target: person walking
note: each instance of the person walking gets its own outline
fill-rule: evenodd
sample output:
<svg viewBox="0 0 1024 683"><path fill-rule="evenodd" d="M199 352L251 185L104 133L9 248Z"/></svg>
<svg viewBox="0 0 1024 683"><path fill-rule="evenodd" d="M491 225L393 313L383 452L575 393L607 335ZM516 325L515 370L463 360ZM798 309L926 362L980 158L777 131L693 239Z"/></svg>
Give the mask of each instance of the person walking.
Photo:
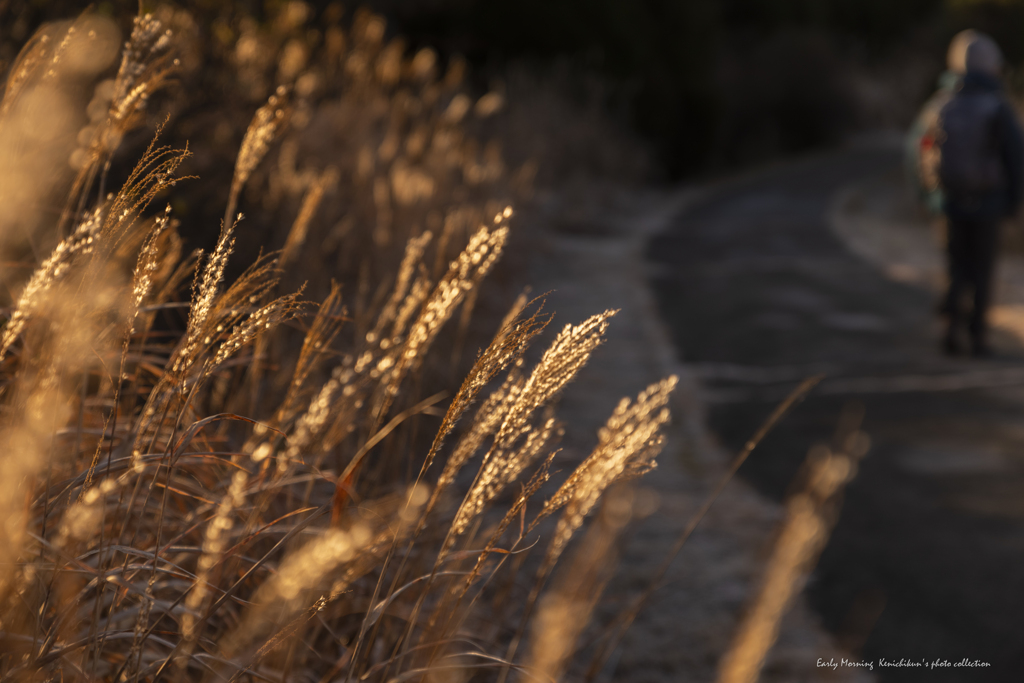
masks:
<svg viewBox="0 0 1024 683"><path fill-rule="evenodd" d="M949 284L943 308L949 320L942 347L947 354L959 354L965 350L963 331L968 332L971 353L976 356L991 355L987 336L986 317L991 298L993 274L1002 220L1016 214L1024 194L1024 134L1011 105L1003 93L1000 77L1003 66L1002 53L993 39L979 32L974 32L964 50L965 73L949 100L940 108L935 138L937 174L942 193L942 208L946 217Z"/></svg>

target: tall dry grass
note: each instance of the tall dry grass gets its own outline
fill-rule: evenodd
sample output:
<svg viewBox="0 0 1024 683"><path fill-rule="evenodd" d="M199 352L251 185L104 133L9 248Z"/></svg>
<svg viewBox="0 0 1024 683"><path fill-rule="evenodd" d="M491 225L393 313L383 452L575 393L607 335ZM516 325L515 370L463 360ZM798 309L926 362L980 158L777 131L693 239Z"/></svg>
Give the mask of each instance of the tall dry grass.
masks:
<svg viewBox="0 0 1024 683"><path fill-rule="evenodd" d="M756 683L769 651L779 635L782 620L794 598L800 593L835 524L844 487L855 475L860 460L870 448L870 438L859 429L863 416L863 406L850 404L841 417L833 444L818 444L811 448L792 492L787 498L784 518L778 530L757 591L751 598L730 645L720 661L718 683Z"/></svg>
<svg viewBox="0 0 1024 683"><path fill-rule="evenodd" d="M675 378L654 385L616 407L590 456L556 488L551 485L560 429L553 403L601 342L613 310L564 327L533 365L524 354L551 321L539 301L517 300L452 397L427 393L429 369L450 364L452 350L438 345L453 317L467 327L477 293L507 246L513 209L492 203L505 171L496 152L471 140L459 123L473 107L482 115L499 100L469 100L454 76L438 77L432 52L407 55L401 43L384 44L381 20L363 12L348 33L332 33L326 43L355 93L337 103L356 121L391 121L379 146L343 150L336 163L293 173L302 144L288 137L291 124L317 116L302 99L319 85L299 43L283 42L279 59L266 62L257 27L238 40L239 61L251 60L252 88L268 96L242 135L216 241L208 252L187 251L172 204L183 187L190 150L161 145L162 126L118 189L110 171L127 136L151 124L153 104L185 65L175 27L188 24L180 15L140 15L119 55L116 25L92 14L48 27L29 42L10 70L0 112L0 246L10 260L40 251L32 274L4 273L14 288L0 342L0 674L3 680L463 680L479 672L503 678L513 669L543 680L559 676L579 634L557 623L558 604L592 605L600 591L576 591L561 578L549 594L544 588L566 548L610 487L653 468ZM246 240L247 187L263 182L301 196L281 251L263 253L233 278L230 261ZM310 227L332 191L351 215L325 235ZM598 535L573 557L595 568L608 548ZM326 264L314 257L327 237L352 260ZM538 603L529 654L516 655ZM537 567L522 560L536 543L547 548ZM430 416L441 420L432 440L417 435ZM303 280L324 294L319 303L306 299ZM283 87L263 87L270 64ZM260 176L274 153L278 172Z"/></svg>

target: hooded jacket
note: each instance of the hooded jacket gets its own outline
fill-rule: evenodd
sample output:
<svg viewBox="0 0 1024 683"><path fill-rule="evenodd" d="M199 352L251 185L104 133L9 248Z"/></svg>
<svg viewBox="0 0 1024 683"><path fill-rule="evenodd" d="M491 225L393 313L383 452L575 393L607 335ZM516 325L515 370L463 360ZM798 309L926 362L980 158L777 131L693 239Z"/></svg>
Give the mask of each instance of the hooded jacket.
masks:
<svg viewBox="0 0 1024 683"><path fill-rule="evenodd" d="M999 96L1000 101L993 118L992 138L1001 160L1004 173L1004 186L980 196L957 196L947 191L944 195L944 212L952 218L971 220L995 220L1016 213L1024 196L1024 136L1013 108L1003 95L1001 83L998 78L979 71L969 71L964 76L960 85L960 91L966 94L977 93L991 93Z"/></svg>

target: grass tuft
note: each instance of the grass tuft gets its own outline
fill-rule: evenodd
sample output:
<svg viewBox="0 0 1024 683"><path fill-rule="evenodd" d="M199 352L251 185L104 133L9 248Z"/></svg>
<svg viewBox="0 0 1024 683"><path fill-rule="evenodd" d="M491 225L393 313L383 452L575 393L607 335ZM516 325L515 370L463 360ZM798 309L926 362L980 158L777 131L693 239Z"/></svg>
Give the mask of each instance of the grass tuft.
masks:
<svg viewBox="0 0 1024 683"><path fill-rule="evenodd" d="M459 340L464 340L479 292L508 245L513 209L477 191L501 187L504 167L493 145L478 155L461 126L471 110L488 117L502 104L495 94L472 105L454 74L440 79L433 51L406 56L401 43L384 44L382 19L360 12L348 36L332 34L333 63L354 85L340 106L356 119L390 107L394 124L377 150L364 147L332 166L295 173L296 146L285 139L293 120L309 120L316 73L304 73L302 47L287 43L278 66L283 83L257 110L241 139L217 240L209 253L185 251L177 206L188 185L178 173L191 151L161 145L157 138L174 117L154 124L149 107L181 67L178 34L157 15L138 16L113 77L89 106L88 134L77 135L70 178L37 180L66 190L60 211L34 217L56 246L17 287L0 338L0 539L0 678L7 680L400 680L527 670L514 653L537 596L566 546L610 486L654 467L674 377L620 404L599 436L596 450L543 504L538 500L558 461L556 399L601 343L613 310L564 328L529 372L523 355L552 320L539 301L517 300L456 391L435 386L450 367L454 346L448 324L461 309ZM25 127L19 98L60 97L58 73L91 14L32 39L10 71L0 114L0 139L16 140ZM249 187L290 189L302 197L278 252L262 253L236 276L229 263L251 239L238 207L252 206ZM556 624L565 597L544 600L537 628L560 633L557 651L534 648L531 667L558 676L578 634ZM326 232L315 221L332 194L372 198L372 220L357 199L350 212L368 228L369 241L341 223ZM127 132L151 124L157 133L117 191L107 192ZM357 268L310 260L309 244L326 234L357 253ZM319 302L308 300L304 285L280 292L291 279L330 282ZM519 560L544 536L549 547L540 568ZM26 235L4 229L0 248L17 253ZM529 600L508 599L535 572ZM542 509L535 522L524 523L531 502ZM435 415L441 423L426 436L423 427ZM539 524L562 508L557 524ZM240 60L260 58L239 47Z"/></svg>

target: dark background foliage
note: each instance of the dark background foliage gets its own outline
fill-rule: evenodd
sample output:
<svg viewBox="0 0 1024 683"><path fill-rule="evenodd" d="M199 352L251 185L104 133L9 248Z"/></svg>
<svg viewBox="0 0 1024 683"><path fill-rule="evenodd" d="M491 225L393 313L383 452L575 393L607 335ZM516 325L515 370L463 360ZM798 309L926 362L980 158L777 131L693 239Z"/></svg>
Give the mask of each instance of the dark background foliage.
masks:
<svg viewBox="0 0 1024 683"><path fill-rule="evenodd" d="M693 0L682 2L667 0L521 0L512 3L483 0L375 0L374 7L391 17L406 35L467 56L473 64L496 71L510 60L526 59L542 64L569 57L579 68L598 71L616 85L613 108L652 142L661 161L673 176L740 164L836 142L851 132L877 126L877 116L850 85L851 73L869 71L875 80L900 80L898 74L916 61L914 88L891 87L910 102L892 103L897 112L883 124L904 124L941 69L946 43L956 31L973 26L992 33L1004 48L1011 63L1024 61L1024 3L1015 1L915 0Z"/></svg>
<svg viewBox="0 0 1024 683"><path fill-rule="evenodd" d="M525 64L538 71L567 63L574 72L600 76L609 87L602 91L601 105L648 141L661 167L671 178L735 167L838 142L862 130L905 126L941 71L946 43L954 33L969 26L988 31L999 41L1013 67L1024 61L1024 1L1014 0L644 0L367 0L366 5L389 18L389 33L405 35L412 47L432 45L445 57L460 53L470 61L481 91L499 81L510 64ZM43 19L81 11L80 3L61 0L0 0L0 61L9 64L15 48ZM269 17L282 0L240 0L229 3L206 0L179 3L195 15L201 30L215 38L204 45L229 44L232 30L241 17ZM137 4L128 0L98 2L97 10L122 17L132 13ZM348 16L356 6L321 1L309 3L319 18L344 11ZM595 99L582 78L576 92L565 93L582 101ZM222 56L212 48L204 57L215 61Z"/></svg>

